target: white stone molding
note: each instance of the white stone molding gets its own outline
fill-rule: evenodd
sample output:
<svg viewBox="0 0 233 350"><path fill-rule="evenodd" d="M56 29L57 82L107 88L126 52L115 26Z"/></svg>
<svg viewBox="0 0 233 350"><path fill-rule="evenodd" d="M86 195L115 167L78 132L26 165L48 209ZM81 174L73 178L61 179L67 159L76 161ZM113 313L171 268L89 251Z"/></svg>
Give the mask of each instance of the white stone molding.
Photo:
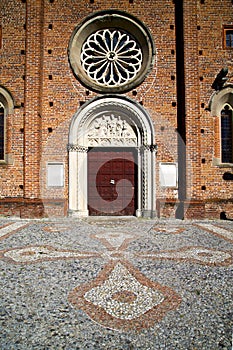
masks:
<svg viewBox="0 0 233 350"><path fill-rule="evenodd" d="M233 105L233 85L226 85L224 88L219 91L213 93L213 94L211 97L209 104L209 108L211 112L211 116L216 117L214 116L219 116L221 115L221 111L223 108L224 104L229 103L232 107Z"/></svg>
<svg viewBox="0 0 233 350"><path fill-rule="evenodd" d="M0 86L0 101L3 105L6 110L6 113L9 114L13 114L14 108L14 101L11 95L4 87Z"/></svg>
<svg viewBox="0 0 233 350"><path fill-rule="evenodd" d="M212 95L210 99L208 108L211 116L218 119L218 123L219 135L214 135L215 139L219 140L220 144L218 145L215 144L215 149L214 153L218 153L218 149L220 148L221 149L221 112L224 108L225 105L228 104L230 108L233 108L233 84L229 84L224 86L221 90L215 91ZM223 166L232 167L232 163L222 163L221 157L221 153L222 151L221 150L219 156L218 158L214 157L213 158L212 162L213 166Z"/></svg>
<svg viewBox="0 0 233 350"><path fill-rule="evenodd" d="M110 147L125 150L134 148L138 150L138 158L137 162L138 170L137 190L138 206L136 213L137 216L154 216L155 210L155 155L156 145L154 145L154 128L150 116L143 107L125 96L104 96L93 99L81 107L73 117L70 126L68 150L69 152L69 210L71 215L76 216L88 216L87 189L87 150L94 147L103 148Z"/></svg>
<svg viewBox="0 0 233 350"><path fill-rule="evenodd" d="M88 151L88 147L83 146L76 144L68 144L67 148L68 152L82 152L87 153Z"/></svg>

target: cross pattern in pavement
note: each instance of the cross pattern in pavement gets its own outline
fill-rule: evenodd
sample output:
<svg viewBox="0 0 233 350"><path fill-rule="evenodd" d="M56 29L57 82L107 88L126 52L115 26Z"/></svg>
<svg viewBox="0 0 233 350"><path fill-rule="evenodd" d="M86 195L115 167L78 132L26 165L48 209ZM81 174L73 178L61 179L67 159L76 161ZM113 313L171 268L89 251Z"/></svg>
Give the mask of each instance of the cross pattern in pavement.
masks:
<svg viewBox="0 0 233 350"><path fill-rule="evenodd" d="M197 264L212 266L226 266L233 263L233 251L218 250L199 246L188 246L177 249L133 252L127 249L131 243L141 238L143 233L128 231L125 227L121 229L114 229L110 226L101 231L90 234L90 239L99 241L103 248L99 251L85 251L56 248L50 245L36 245L10 248L0 251L0 258L8 263L21 264L34 264L49 261L69 259L83 259L98 258L103 259L104 263L102 270L96 278L81 285L70 291L68 299L73 306L84 311L91 319L105 327L121 330L139 329L149 327L163 318L166 313L179 307L182 299L172 288L151 280L144 275L131 263L131 259L169 260L191 262ZM225 240L233 242L233 232L220 226L208 223L201 223L196 226L202 230L215 235ZM0 239L1 241L31 224L19 221L3 225L0 229ZM164 225L155 225L151 227L151 231L160 232L170 235L179 234L185 231L185 227ZM56 227L51 225L44 228L47 233L56 231ZM70 227L63 226L57 231L64 231Z"/></svg>

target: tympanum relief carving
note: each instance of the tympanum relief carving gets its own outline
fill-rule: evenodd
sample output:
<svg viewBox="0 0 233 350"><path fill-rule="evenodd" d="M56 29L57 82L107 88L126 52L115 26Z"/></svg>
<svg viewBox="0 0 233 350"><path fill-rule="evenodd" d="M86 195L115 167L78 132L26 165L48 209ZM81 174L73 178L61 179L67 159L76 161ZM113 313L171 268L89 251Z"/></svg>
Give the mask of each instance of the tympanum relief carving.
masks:
<svg viewBox="0 0 233 350"><path fill-rule="evenodd" d="M118 115L111 114L109 115L102 115L101 117L97 117L91 124L89 128L88 137L88 146L129 146L133 147L137 146L137 138L133 129L125 119Z"/></svg>

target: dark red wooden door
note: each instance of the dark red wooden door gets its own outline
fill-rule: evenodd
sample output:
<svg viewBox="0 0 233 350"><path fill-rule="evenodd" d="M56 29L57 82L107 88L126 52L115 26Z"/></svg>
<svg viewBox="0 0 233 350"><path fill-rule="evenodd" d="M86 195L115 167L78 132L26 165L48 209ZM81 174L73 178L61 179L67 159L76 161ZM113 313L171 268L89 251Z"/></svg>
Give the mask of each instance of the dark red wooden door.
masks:
<svg viewBox="0 0 233 350"><path fill-rule="evenodd" d="M125 152L108 150L104 151L97 151L90 150L88 153L88 207L90 215L135 215L136 199L135 192L136 188L136 166L134 152L130 151Z"/></svg>

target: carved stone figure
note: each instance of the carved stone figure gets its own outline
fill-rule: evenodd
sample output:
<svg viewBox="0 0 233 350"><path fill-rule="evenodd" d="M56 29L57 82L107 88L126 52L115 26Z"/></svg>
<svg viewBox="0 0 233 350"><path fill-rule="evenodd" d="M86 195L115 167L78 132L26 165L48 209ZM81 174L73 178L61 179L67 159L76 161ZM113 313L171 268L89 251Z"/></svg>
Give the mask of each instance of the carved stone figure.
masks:
<svg viewBox="0 0 233 350"><path fill-rule="evenodd" d="M135 133L133 129L125 119L118 115L110 114L112 115L103 115L100 117L98 117L91 123L89 132L88 133L88 142L90 146L98 145L101 146L112 145L116 145L137 146L137 139Z"/></svg>

